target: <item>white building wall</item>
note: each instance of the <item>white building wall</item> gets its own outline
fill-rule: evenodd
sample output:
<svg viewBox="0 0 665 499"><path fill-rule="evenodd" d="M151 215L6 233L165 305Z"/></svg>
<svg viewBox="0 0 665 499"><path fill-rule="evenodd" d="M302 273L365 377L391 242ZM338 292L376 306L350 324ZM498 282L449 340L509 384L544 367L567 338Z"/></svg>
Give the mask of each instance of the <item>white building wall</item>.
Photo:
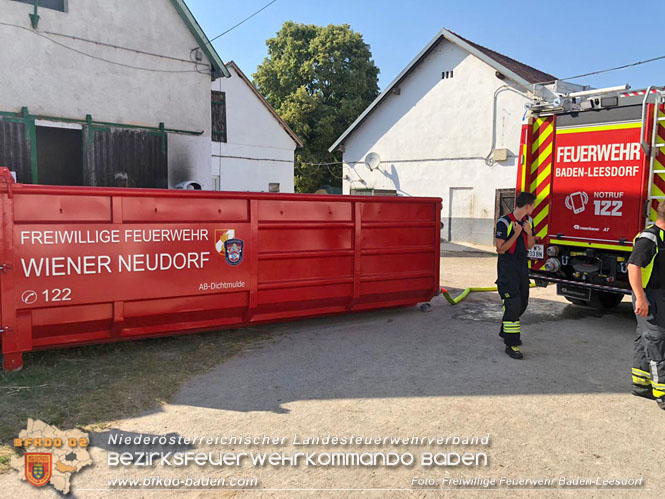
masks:
<svg viewBox="0 0 665 499"><path fill-rule="evenodd" d="M495 91L509 82L496 78L494 69L451 43L443 40L413 71L399 86L399 94L390 94L344 142L344 193L349 194L350 190L367 188L396 190L399 196L435 196L443 198L442 220L445 226L441 236L447 239L452 225L454 239L485 244L492 244L496 189L515 187L520 128L527 98L504 88L497 93L496 134L495 148L506 148L510 151L508 160L488 166L485 161L492 148L492 121ZM363 161L368 152L378 152L382 161L379 170L369 171ZM470 191L456 191L453 197L456 203L451 212L451 189L468 187ZM442 72L453 70L453 78L442 79Z"/></svg>
<svg viewBox="0 0 665 499"><path fill-rule="evenodd" d="M165 128L204 132L201 136L169 135L169 180L200 178L209 186L210 155L210 76L196 71L190 59L190 50L198 45L169 0L68 0L68 11L64 13L41 7L39 11L40 18L37 33L32 29L28 15L34 9L31 5L11 0L0 0L0 21L17 26L0 25L0 110L18 112L25 105L32 114L81 119L89 114L97 121L156 127L163 121ZM95 59L64 48L44 37L91 55L123 64L146 68L181 72L166 73L133 69ZM123 47L115 48L76 39L72 37ZM170 58L143 54L127 49L134 49Z"/></svg>
<svg viewBox="0 0 665 499"><path fill-rule="evenodd" d="M211 176L220 176L220 190L268 192L270 183L280 183L280 192L294 193L294 153L296 146L295 142L261 100L235 71L232 66L228 66L232 78L215 80L212 85L212 90L225 92L226 104L227 143L212 142L212 153Z"/></svg>

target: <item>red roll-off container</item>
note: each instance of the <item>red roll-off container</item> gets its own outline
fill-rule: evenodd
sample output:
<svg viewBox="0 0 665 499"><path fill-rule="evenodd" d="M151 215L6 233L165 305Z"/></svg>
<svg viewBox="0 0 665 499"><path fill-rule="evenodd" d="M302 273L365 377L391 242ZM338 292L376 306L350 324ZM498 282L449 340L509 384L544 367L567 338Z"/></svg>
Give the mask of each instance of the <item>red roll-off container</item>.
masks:
<svg viewBox="0 0 665 499"><path fill-rule="evenodd" d="M0 251L0 327L5 370L20 369L24 351L142 338L233 327L369 309L412 305L429 299L439 291L440 198L375 197L67 187L15 184L7 168L0 168L0 212L2 217Z"/></svg>

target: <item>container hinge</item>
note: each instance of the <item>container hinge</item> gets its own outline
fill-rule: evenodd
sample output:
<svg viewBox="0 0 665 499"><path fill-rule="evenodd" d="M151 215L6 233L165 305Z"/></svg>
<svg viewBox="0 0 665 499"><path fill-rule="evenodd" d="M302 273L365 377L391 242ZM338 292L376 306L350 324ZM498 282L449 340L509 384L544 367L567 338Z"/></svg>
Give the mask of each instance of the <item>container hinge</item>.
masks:
<svg viewBox="0 0 665 499"><path fill-rule="evenodd" d="M5 333L10 331L10 327L4 326L2 327L0 327L0 334Z"/></svg>
<svg viewBox="0 0 665 499"><path fill-rule="evenodd" d="M0 271L4 272L5 271L10 270L13 268L11 264L0 264Z"/></svg>

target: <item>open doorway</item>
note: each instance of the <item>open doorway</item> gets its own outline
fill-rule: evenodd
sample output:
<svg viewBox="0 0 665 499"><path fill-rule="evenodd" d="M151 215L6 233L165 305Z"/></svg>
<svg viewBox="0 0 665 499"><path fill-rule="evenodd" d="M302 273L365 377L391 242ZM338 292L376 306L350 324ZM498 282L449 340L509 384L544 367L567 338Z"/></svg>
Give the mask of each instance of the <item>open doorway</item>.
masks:
<svg viewBox="0 0 665 499"><path fill-rule="evenodd" d="M61 128L46 126L36 126L38 179L36 183L50 185L69 185L80 186L84 184L83 177L82 129Z"/></svg>

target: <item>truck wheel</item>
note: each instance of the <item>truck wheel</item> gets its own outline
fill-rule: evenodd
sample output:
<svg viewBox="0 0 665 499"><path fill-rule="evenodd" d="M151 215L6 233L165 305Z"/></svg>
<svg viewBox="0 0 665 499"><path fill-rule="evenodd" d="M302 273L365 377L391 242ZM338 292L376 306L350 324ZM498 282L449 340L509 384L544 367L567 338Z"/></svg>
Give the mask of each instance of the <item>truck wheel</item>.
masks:
<svg viewBox="0 0 665 499"><path fill-rule="evenodd" d="M608 309L615 308L623 301L624 295L610 292L606 292L598 291L598 299L602 308Z"/></svg>
<svg viewBox="0 0 665 499"><path fill-rule="evenodd" d="M591 297L589 301L575 298L565 297L569 302L579 306L585 306L598 309L609 309L616 308L622 301L624 295L610 292L598 291L595 290L591 292Z"/></svg>

